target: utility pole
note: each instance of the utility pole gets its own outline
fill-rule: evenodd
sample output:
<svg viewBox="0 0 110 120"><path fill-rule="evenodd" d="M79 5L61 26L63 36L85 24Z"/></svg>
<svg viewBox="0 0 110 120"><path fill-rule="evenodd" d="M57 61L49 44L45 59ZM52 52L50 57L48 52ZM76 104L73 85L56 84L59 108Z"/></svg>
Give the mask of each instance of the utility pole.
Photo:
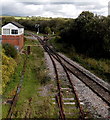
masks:
<svg viewBox="0 0 110 120"><path fill-rule="evenodd" d="M35 28L37 29L37 34L39 34L39 29L40 25L39 24L35 24Z"/></svg>

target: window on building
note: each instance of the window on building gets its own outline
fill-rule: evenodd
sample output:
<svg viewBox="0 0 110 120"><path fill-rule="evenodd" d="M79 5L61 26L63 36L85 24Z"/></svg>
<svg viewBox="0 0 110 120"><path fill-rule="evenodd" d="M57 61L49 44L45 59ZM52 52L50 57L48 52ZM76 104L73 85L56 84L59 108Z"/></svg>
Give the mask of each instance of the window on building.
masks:
<svg viewBox="0 0 110 120"><path fill-rule="evenodd" d="M11 32L11 34L18 34L18 30L14 30L14 28Z"/></svg>
<svg viewBox="0 0 110 120"><path fill-rule="evenodd" d="M3 34L5 35L9 35L10 33L10 29L3 29Z"/></svg>

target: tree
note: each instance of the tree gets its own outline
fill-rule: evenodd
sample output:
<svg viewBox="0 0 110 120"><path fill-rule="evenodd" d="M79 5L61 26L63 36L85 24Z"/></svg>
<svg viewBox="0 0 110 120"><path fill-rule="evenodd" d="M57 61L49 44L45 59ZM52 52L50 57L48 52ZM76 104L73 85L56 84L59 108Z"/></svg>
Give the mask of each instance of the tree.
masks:
<svg viewBox="0 0 110 120"><path fill-rule="evenodd" d="M86 11L84 11L74 20L67 26L63 29L62 29L60 34L61 38L61 39L57 41L62 41L62 44L69 46L69 47L74 46L76 51L83 54L94 57L109 57L110 55L110 17L97 16L97 14L95 17L93 13Z"/></svg>
<svg viewBox="0 0 110 120"><path fill-rule="evenodd" d="M50 27L45 27L45 33L47 34L51 34L51 30Z"/></svg>
<svg viewBox="0 0 110 120"><path fill-rule="evenodd" d="M8 23L12 21L16 21L14 17L3 17L2 19L2 23L3 25Z"/></svg>

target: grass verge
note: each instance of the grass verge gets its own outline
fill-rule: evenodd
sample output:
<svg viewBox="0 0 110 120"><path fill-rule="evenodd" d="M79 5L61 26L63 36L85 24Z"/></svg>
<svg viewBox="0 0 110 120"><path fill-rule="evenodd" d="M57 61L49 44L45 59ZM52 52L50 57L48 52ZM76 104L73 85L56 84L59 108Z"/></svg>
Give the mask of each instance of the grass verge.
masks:
<svg viewBox="0 0 110 120"><path fill-rule="evenodd" d="M49 82L51 80L47 77L46 68L44 62L44 53L41 47L37 46L31 46L31 52L29 56L27 61L25 73L22 86L21 91L19 95L19 99L16 105L12 118L49 118L53 117L52 118L56 116L56 110L54 105L53 107L52 101L50 96L41 96L39 91L39 87L40 88ZM5 101L10 98L13 98L14 94L15 94L16 88L19 82L23 65L25 59L23 58L26 57L22 54L20 54L17 60L18 64L15 74L12 77L12 79L7 88L3 96ZM9 108L10 108L10 104L6 104L3 104L3 118L6 118ZM31 40L27 39L26 40L24 50L25 50L28 48L25 46L30 45L35 45L39 44L38 41L34 42L34 44Z"/></svg>

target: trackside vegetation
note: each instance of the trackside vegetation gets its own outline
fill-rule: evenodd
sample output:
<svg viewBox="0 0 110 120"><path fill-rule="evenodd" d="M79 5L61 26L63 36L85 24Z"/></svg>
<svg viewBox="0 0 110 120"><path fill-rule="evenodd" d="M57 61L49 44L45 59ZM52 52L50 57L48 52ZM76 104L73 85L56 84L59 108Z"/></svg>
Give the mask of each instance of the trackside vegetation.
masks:
<svg viewBox="0 0 110 120"><path fill-rule="evenodd" d="M47 95L45 96L41 96L42 89L46 84L50 82L50 78L47 75L46 69L44 61L44 52L42 48L39 45L38 41L27 39L25 37L25 42L24 51L28 50L27 49L27 46L30 45L31 47L31 52L29 56L28 57L26 66L25 73L22 84L21 92L20 92L19 96L12 118L49 118L57 116L55 106L53 106L52 102L51 97ZM11 78L11 80L3 94L3 102L3 118L6 118L10 107L10 103L6 103L9 99L11 100L15 94L18 83L19 84L21 76L21 71L23 70L23 66L26 55L22 53L20 53L17 57L16 59L17 65L15 72Z"/></svg>
<svg viewBox="0 0 110 120"><path fill-rule="evenodd" d="M76 52L74 47L69 47L68 45L68 47L61 43L57 42L56 41L56 37L55 39L51 39L50 42L56 49L57 51L62 53L66 55L67 56L81 65L92 72L93 73L100 78L101 78L105 81L109 83L110 83L110 59L105 58L101 57L103 58L98 58L90 57L86 55Z"/></svg>

